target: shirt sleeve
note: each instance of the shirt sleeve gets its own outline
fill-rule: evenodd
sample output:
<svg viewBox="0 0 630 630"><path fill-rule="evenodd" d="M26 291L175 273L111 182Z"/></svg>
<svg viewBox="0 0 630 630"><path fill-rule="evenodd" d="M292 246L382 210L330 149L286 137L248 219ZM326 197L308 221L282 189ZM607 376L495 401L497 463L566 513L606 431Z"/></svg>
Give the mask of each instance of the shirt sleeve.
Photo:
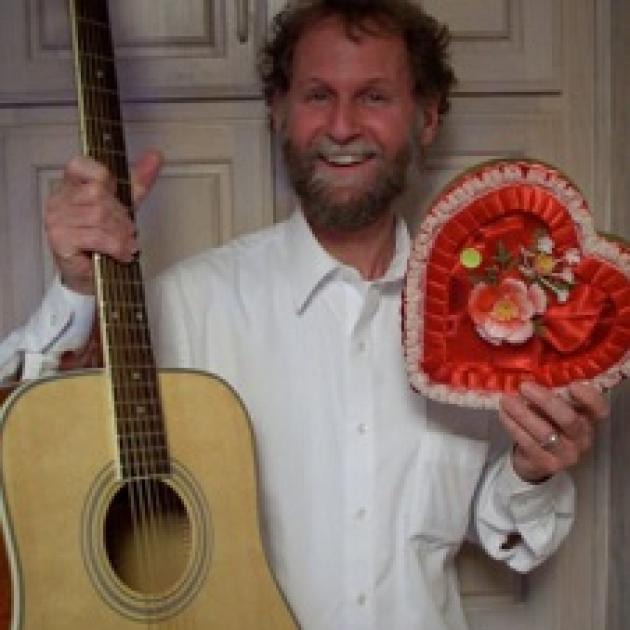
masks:
<svg viewBox="0 0 630 630"><path fill-rule="evenodd" d="M475 507L475 524L480 543L491 556L506 563L516 571L527 572L548 558L559 546L571 529L575 512L575 488L570 476L565 472L558 473L542 483L534 484L523 481L514 470L512 463L511 450L507 451L488 470L479 491Z"/></svg>
<svg viewBox="0 0 630 630"><path fill-rule="evenodd" d="M14 378L19 372L22 379L33 379L52 373L57 369L61 354L69 350L79 349L86 343L91 331L95 307L94 297L76 293L63 286L59 278L55 278L38 309L23 327L17 329L0 342L0 381Z"/></svg>

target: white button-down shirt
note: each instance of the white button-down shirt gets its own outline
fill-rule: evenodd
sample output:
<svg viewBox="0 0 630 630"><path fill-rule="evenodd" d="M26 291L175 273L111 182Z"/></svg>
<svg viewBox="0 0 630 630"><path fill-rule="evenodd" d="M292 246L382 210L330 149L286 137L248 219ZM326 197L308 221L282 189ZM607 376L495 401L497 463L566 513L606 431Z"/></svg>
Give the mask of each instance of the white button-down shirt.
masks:
<svg viewBox="0 0 630 630"><path fill-rule="evenodd" d="M402 222L398 223L396 254L384 278L365 282L356 271L341 264L320 248L299 211L290 220L179 265L158 279L151 302L156 350L161 364L209 370L223 377L238 391L251 415L257 450L264 539L271 568L304 630L462 630L465 625L452 561L473 517L477 535L489 552L519 570L528 570L548 556L568 533L573 515L573 485L564 473L537 487L518 480L506 455L493 460L497 420L489 414L432 403L410 390L401 351L400 295L410 242ZM510 532L519 532L523 540L509 549L500 548Z"/></svg>

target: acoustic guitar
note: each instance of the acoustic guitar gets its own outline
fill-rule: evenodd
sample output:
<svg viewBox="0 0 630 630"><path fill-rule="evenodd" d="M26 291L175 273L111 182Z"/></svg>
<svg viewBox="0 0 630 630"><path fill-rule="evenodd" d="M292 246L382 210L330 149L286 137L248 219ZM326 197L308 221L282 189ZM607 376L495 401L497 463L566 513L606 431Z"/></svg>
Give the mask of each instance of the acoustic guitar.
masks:
<svg viewBox="0 0 630 630"><path fill-rule="evenodd" d="M225 630L284 630L296 625L267 565L260 540L252 434L246 411L232 389L218 377L194 371L156 369L150 342L139 261L124 265L104 256L93 255L100 330L105 367L37 381L20 387L2 407L0 440L2 524L8 552L13 599L11 629L116 630L145 628L191 628ZM116 177L118 199L131 208L131 194L107 5L104 0L70 0L83 152L105 164Z"/></svg>
<svg viewBox="0 0 630 630"><path fill-rule="evenodd" d="M11 610L11 591L9 565L4 542L0 536L0 630L7 630L10 624ZM8 386L2 385L0 388L0 407L8 397L13 390L15 386Z"/></svg>

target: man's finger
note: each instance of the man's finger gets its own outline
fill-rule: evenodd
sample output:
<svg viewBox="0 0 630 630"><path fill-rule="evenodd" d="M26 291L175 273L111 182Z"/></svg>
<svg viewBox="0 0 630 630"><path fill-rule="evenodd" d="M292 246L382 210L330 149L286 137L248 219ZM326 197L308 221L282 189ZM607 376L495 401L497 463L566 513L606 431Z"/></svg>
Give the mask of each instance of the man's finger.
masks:
<svg viewBox="0 0 630 630"><path fill-rule="evenodd" d="M531 382L526 382L521 385L520 392L522 396L568 436L579 441L584 433L586 420L584 416L577 411L570 403L561 397L552 393L546 388L538 384Z"/></svg>
<svg viewBox="0 0 630 630"><path fill-rule="evenodd" d="M111 187L113 178L106 167L102 164L87 156L78 155L68 161L64 170L64 180L70 183L75 184L90 181L96 181Z"/></svg>
<svg viewBox="0 0 630 630"><path fill-rule="evenodd" d="M607 418L610 412L609 403L602 393L593 386L583 383L572 383L569 387L569 392L574 402L589 414L593 418L599 420L603 420Z"/></svg>
<svg viewBox="0 0 630 630"><path fill-rule="evenodd" d="M152 187L159 173L163 163L163 155L158 151L148 151L141 156L132 169L133 200L135 204L140 203L148 193Z"/></svg>
<svg viewBox="0 0 630 630"><path fill-rule="evenodd" d="M554 433L560 433L557 426L552 423L547 419L540 416L535 410L530 407L522 396L513 396L507 395L502 398L500 406L500 411L517 425L523 434L527 434L534 443L542 447L548 440L550 435Z"/></svg>

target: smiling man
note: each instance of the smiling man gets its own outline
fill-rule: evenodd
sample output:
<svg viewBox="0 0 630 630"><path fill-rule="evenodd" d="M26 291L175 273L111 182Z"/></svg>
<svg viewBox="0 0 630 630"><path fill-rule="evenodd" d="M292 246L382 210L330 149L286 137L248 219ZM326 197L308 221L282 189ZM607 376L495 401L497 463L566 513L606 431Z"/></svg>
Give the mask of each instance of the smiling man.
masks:
<svg viewBox="0 0 630 630"><path fill-rule="evenodd" d="M406 186L407 169L434 139L454 79L446 58L447 31L413 3L405 0L305 0L291 3L278 16L260 61L264 90L300 205L289 220L177 265L157 281L150 300L157 354L162 365L199 368L219 374L234 386L250 411L258 456L262 520L267 554L274 574L301 626L307 630L461 630L466 627L453 560L467 532L473 532L488 553L520 571L530 570L554 552L569 531L574 514L574 488L564 469L576 463L590 446L595 422L606 415L605 399L590 385L574 386L570 403L533 384L507 399L497 417L430 403L409 390L400 343L400 297L409 249L409 235L391 204ZM104 168L82 157L68 163L63 186L48 200L45 224L61 277L48 294L41 313L56 309L63 333L29 349L28 357L42 355L50 363L61 349L80 346L85 337L78 322L90 320L91 292L90 252L99 251L127 262L138 247L125 209L111 195L111 178ZM41 316L0 346L0 364L8 375L24 347ZM159 155L148 152L133 169L138 200L148 191L160 167ZM501 426L513 442L502 449ZM558 437L554 444L542 445L549 434Z"/></svg>

